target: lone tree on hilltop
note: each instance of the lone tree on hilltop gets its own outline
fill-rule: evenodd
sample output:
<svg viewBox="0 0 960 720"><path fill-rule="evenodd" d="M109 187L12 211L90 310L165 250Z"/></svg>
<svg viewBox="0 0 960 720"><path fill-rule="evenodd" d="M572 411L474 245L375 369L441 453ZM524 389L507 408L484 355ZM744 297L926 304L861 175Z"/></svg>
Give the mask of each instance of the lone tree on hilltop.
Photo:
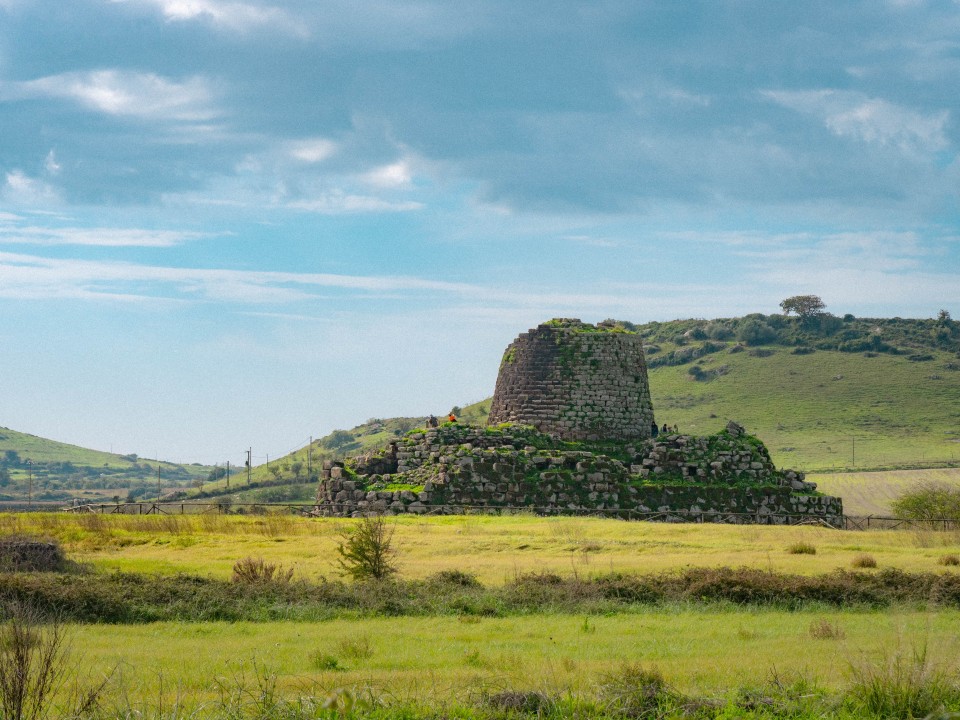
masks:
<svg viewBox="0 0 960 720"><path fill-rule="evenodd" d="M822 314L826 306L820 297L815 295L799 295L784 299L779 305L788 316L791 312L795 312L802 320L806 320Z"/></svg>

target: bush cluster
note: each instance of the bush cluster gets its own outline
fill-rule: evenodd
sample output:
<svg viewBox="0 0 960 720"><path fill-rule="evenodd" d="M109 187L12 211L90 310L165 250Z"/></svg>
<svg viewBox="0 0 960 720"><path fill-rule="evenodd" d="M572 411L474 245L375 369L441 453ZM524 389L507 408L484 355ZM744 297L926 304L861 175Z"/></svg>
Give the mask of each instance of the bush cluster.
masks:
<svg viewBox="0 0 960 720"><path fill-rule="evenodd" d="M837 571L819 576L800 576L749 569L716 568L650 575L611 574L592 578L564 578L551 574L522 575L500 587L486 587L466 573L444 573L424 580L359 582L287 580L239 582L186 575L158 576L127 573L50 575L43 573L0 573L0 603L17 602L79 622L141 623L159 621L319 620L345 616L414 616L447 615L499 616L541 612L589 613L626 611L635 606L681 603L730 603L738 605L798 608L810 605L882 608L897 604L940 605L960 608L960 574L910 573L894 569L865 572Z"/></svg>

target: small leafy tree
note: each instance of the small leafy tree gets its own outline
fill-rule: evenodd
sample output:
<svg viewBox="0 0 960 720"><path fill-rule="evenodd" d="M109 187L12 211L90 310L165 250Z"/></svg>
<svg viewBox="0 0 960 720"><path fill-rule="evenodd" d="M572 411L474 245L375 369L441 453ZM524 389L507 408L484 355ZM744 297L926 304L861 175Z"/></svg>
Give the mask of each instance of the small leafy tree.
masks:
<svg viewBox="0 0 960 720"><path fill-rule="evenodd" d="M922 483L902 494L891 503L892 511L899 517L917 520L960 520L960 489L955 488L936 483Z"/></svg>
<svg viewBox="0 0 960 720"><path fill-rule="evenodd" d="M803 321L817 316L825 310L826 306L820 297L815 295L799 295L784 299L779 305L788 316L791 312L795 312Z"/></svg>
<svg viewBox="0 0 960 720"><path fill-rule="evenodd" d="M338 564L345 574L358 581L368 580L383 581L397 573L396 559L396 551L393 545L394 526L387 524L383 515L363 517L352 529L344 531L337 549L339 555Z"/></svg>
<svg viewBox="0 0 960 720"><path fill-rule="evenodd" d="M328 437L323 440L323 445L332 450L337 451L351 444L355 441L354 435L348 431L344 430L334 430Z"/></svg>

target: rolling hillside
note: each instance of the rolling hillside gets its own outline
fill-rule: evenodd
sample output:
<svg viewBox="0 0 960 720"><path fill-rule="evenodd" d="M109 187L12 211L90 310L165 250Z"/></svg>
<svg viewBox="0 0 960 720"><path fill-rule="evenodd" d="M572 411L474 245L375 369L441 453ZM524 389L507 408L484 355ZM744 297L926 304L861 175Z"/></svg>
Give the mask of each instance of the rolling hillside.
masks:
<svg viewBox="0 0 960 720"><path fill-rule="evenodd" d="M121 498L156 497L158 461L141 459L134 455L120 455L79 447L0 427L0 502L27 498L32 483L32 498L37 501L52 500L69 502L75 498L93 502L108 501L117 495ZM209 474L211 468L197 464L188 465L160 462L161 483L164 488L189 486Z"/></svg>

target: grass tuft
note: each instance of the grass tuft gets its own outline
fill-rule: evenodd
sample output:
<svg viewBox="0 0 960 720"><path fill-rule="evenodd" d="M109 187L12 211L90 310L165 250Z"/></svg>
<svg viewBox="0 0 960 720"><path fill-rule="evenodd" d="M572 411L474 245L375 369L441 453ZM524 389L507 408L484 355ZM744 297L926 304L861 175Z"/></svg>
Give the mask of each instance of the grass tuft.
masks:
<svg viewBox="0 0 960 720"><path fill-rule="evenodd" d="M877 561L871 554L862 553L853 558L851 565L856 568L866 569L875 568L877 567Z"/></svg>
<svg viewBox="0 0 960 720"><path fill-rule="evenodd" d="M786 549L786 552L790 554L801 555L815 555L817 551L815 546L810 543L801 541L789 545Z"/></svg>

